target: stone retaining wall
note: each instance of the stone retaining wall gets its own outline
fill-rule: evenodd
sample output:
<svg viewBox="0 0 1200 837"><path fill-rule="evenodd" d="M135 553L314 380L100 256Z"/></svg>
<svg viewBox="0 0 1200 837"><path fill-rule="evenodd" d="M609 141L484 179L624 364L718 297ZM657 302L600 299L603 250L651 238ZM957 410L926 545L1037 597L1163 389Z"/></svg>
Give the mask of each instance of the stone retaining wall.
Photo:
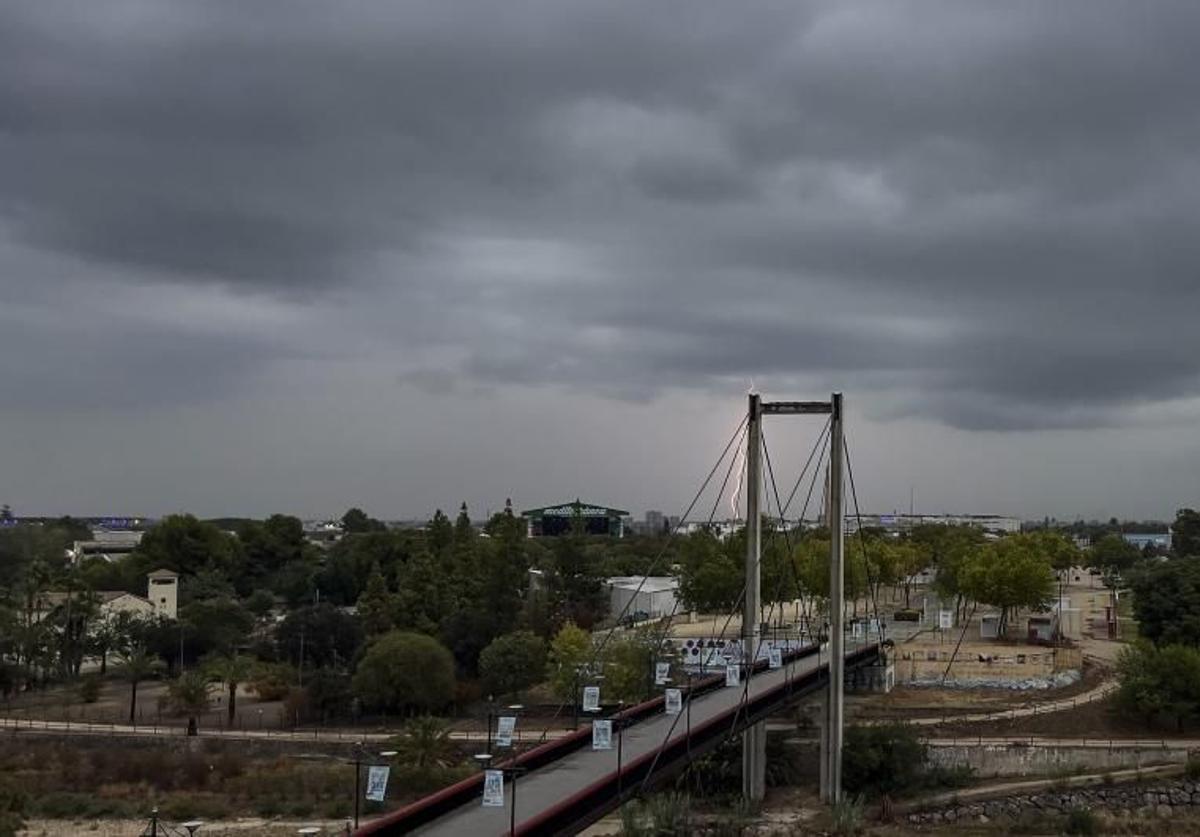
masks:
<svg viewBox="0 0 1200 837"><path fill-rule="evenodd" d="M1170 817L1176 810L1200 809L1200 782L1189 780L1177 780L1138 785L1134 784L1105 786L1026 794L961 804L954 804L908 814L907 821L913 825L980 822L986 822L1000 818L1016 818L1028 812L1041 812L1052 815L1066 813L1075 808L1100 809L1117 812L1138 812Z"/></svg>

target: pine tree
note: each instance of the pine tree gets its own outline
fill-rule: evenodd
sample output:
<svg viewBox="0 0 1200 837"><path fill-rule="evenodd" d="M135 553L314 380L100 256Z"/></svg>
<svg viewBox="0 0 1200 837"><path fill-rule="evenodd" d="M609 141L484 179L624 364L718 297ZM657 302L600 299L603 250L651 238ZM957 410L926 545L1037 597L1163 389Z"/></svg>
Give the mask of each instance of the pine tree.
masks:
<svg viewBox="0 0 1200 837"><path fill-rule="evenodd" d="M357 611L368 637L384 633L394 627L393 614L395 603L377 562L369 575L364 591L357 601Z"/></svg>

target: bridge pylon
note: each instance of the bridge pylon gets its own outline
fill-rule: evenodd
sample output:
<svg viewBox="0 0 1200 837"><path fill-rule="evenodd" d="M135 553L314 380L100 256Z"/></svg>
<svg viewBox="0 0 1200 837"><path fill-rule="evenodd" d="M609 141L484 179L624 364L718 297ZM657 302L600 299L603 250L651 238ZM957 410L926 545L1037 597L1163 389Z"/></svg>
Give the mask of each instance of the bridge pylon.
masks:
<svg viewBox="0 0 1200 837"><path fill-rule="evenodd" d="M766 415L803 415L824 414L830 416L830 457L828 499L831 525L830 578L829 683L826 707L823 716L821 797L831 804L841 800L841 786L844 710L843 689L845 657L843 621L844 605L844 576L843 405L841 393L833 393L828 402L763 402L757 393L750 393L749 400L746 464L747 518L746 580L742 622L743 663L748 667L753 665L758 653L761 634L761 566L762 418ZM743 795L747 802L758 803L765 795L766 739L765 721L747 728L743 737Z"/></svg>

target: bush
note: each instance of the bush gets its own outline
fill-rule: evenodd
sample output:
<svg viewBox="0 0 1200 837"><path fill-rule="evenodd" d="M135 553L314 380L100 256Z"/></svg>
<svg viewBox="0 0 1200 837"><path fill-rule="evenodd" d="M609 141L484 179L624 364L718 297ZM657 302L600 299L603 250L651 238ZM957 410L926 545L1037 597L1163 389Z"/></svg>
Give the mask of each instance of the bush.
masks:
<svg viewBox="0 0 1200 837"><path fill-rule="evenodd" d="M893 615L893 621L900 622L918 622L920 619L920 612L916 610L907 609L896 611Z"/></svg>
<svg viewBox="0 0 1200 837"><path fill-rule="evenodd" d="M862 829L864 806L861 796L848 796L835 803L831 811L831 825L833 833L839 837L858 834Z"/></svg>
<svg viewBox="0 0 1200 837"><path fill-rule="evenodd" d="M965 768L946 769L929 766L927 747L919 738L915 729L903 724L884 724L871 726L852 726L846 729L843 769L844 784L848 792L862 794L872 797L883 795L898 796L941 787L957 787L966 783L971 771Z"/></svg>
<svg viewBox="0 0 1200 837"><path fill-rule="evenodd" d="M99 678L95 676L89 675L82 678L78 688L80 699L85 703L91 704L96 702L100 696L101 684Z"/></svg>
<svg viewBox="0 0 1200 837"><path fill-rule="evenodd" d="M518 631L497 637L481 652L479 659L479 669L484 688L489 694L504 695L521 691L540 681L545 667L546 650L544 641L529 631Z"/></svg>
<svg viewBox="0 0 1200 837"><path fill-rule="evenodd" d="M433 638L425 635L395 630L383 635L370 645L355 671L352 682L353 690L366 706L386 711L412 712L437 710L452 700L455 688L454 661L450 652Z"/></svg>
<svg viewBox="0 0 1200 837"><path fill-rule="evenodd" d="M1065 833L1069 835L1094 835L1098 833L1098 824L1094 813L1090 809L1077 807L1072 809L1068 812L1064 826Z"/></svg>
<svg viewBox="0 0 1200 837"><path fill-rule="evenodd" d="M259 666L249 684L249 689L255 693L261 701L275 701L282 700L287 694L289 689L297 680L297 672L292 666L282 663L264 663Z"/></svg>
<svg viewBox="0 0 1200 837"><path fill-rule="evenodd" d="M676 794L660 794L630 803L621 809L622 837L682 837L691 833L688 818L690 802L687 796Z"/></svg>
<svg viewBox="0 0 1200 837"><path fill-rule="evenodd" d="M1188 779L1193 781L1200 780L1200 757L1196 756L1190 756L1187 761L1185 767L1185 773Z"/></svg>

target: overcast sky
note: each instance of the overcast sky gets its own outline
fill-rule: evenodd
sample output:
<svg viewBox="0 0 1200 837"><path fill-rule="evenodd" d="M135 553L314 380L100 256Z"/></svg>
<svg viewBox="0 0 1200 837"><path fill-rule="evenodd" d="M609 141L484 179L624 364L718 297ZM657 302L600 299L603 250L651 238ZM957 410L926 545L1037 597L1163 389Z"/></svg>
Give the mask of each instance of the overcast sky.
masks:
<svg viewBox="0 0 1200 837"><path fill-rule="evenodd" d="M476 512L580 498L633 510L682 508L739 420L751 382L768 398L847 397L850 447L863 506L878 512L907 507L912 487L918 510L1160 518L1200 501L1200 55L1200 4L1193 2L697 2L693 0L433 0L422 2L295 0L0 0L0 499L20 513L338 514L355 504L382 518L421 516L466 500ZM766 429L781 482L793 478L818 423L774 418Z"/></svg>

